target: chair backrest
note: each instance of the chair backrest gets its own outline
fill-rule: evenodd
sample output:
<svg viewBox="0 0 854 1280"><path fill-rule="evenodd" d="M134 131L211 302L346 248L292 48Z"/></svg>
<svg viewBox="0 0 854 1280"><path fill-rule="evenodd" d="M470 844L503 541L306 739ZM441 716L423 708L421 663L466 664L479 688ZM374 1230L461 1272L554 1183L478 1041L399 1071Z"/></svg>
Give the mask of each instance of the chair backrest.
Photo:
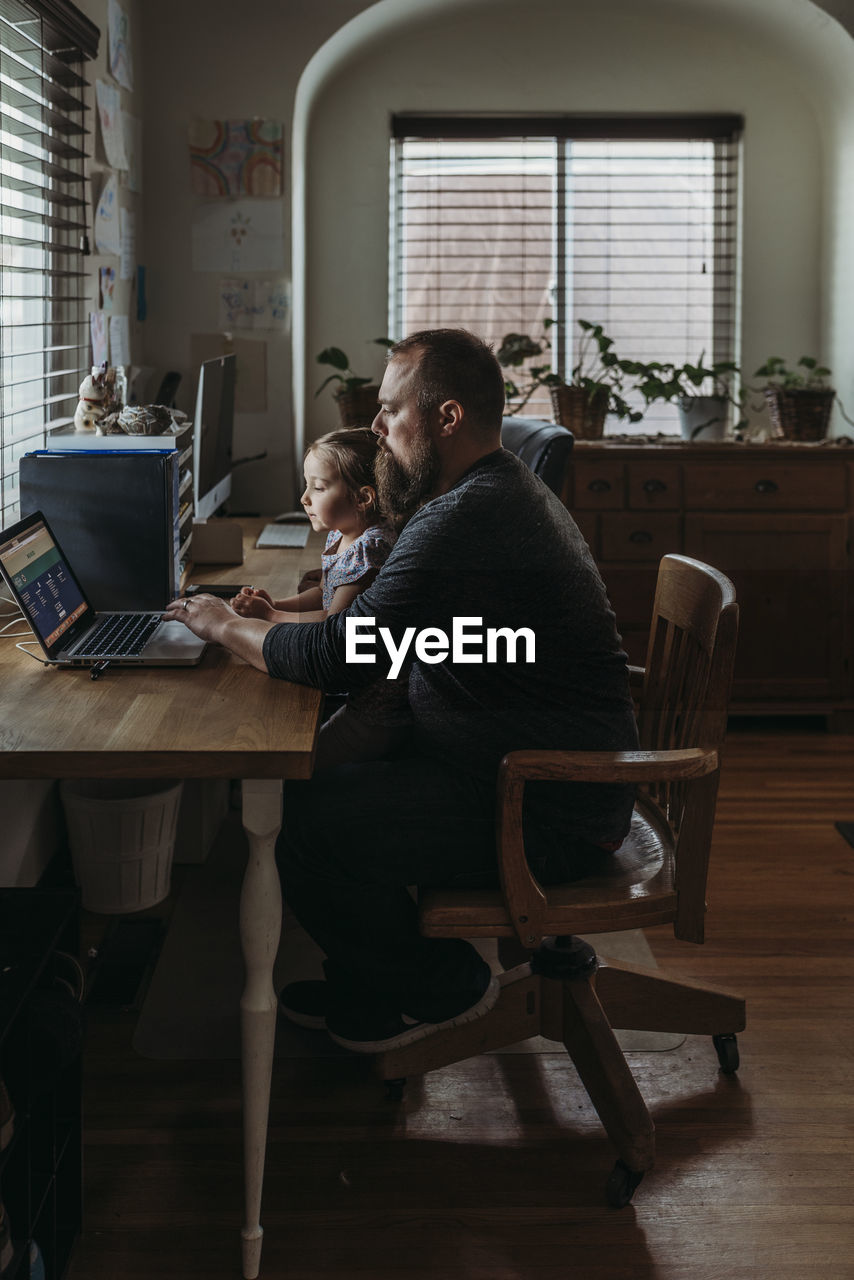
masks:
<svg viewBox="0 0 854 1280"><path fill-rule="evenodd" d="M675 749L697 747L719 750L724 742L738 631L738 610L733 585L724 575L706 564L678 555L666 555L660 562L638 719L641 750ZM680 903L676 935L697 941L702 935L705 883L719 775L718 770L689 788L684 782L650 784L645 788L683 845L691 848L690 863L695 870L679 880L680 858L677 846L677 881ZM686 807L686 793L691 790L691 807Z"/></svg>
<svg viewBox="0 0 854 1280"><path fill-rule="evenodd" d="M717 747L723 741L735 654L738 614L733 584L723 574L704 563L674 554L663 556L659 568L648 646L644 681L638 712L640 744L643 749L681 748L687 746Z"/></svg>
<svg viewBox="0 0 854 1280"><path fill-rule="evenodd" d="M503 447L517 455L557 496L563 498L567 474L567 466L574 442L574 435L564 427L539 419L516 417L505 417L502 422L501 439Z"/></svg>

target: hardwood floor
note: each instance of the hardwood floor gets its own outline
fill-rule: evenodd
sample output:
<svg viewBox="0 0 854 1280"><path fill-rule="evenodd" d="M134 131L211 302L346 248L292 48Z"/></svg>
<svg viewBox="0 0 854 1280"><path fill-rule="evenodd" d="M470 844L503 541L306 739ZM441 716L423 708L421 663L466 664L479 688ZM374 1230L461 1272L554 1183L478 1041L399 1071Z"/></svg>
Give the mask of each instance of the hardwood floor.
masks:
<svg viewBox="0 0 854 1280"><path fill-rule="evenodd" d="M602 1189L615 1157L564 1055L489 1055L410 1083L404 1104L386 1102L367 1062L327 1059L276 1062L265 1187L262 1277L293 1280L623 1280L854 1279L854 910L854 851L833 828L835 819L854 819L854 737L735 723L728 745L713 851L707 941L703 948L678 943L662 928L648 933L659 964L745 993L749 1028L739 1039L742 1065L737 1078L721 1075L711 1043L695 1036L672 1052L631 1055L633 1069L658 1127L658 1161L624 1211L607 1208ZM126 1015L91 1017L86 1060L85 1230L72 1263L71 1280L222 1280L239 1278L242 1173L239 1063L141 1060L131 1049L132 1020Z"/></svg>

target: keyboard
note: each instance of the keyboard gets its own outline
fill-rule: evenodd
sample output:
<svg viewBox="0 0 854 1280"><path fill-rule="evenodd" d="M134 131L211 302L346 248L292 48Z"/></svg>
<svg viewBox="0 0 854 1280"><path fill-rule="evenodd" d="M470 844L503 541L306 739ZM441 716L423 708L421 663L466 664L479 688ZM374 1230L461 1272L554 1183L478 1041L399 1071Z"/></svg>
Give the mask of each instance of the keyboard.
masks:
<svg viewBox="0 0 854 1280"><path fill-rule="evenodd" d="M295 525L270 523L265 526L259 535L256 544L256 548L275 547L305 547L310 529L309 524Z"/></svg>
<svg viewBox="0 0 854 1280"><path fill-rule="evenodd" d="M134 656L139 655L162 620L158 614L120 614L107 615L100 619L95 629L73 650L74 656L109 657Z"/></svg>

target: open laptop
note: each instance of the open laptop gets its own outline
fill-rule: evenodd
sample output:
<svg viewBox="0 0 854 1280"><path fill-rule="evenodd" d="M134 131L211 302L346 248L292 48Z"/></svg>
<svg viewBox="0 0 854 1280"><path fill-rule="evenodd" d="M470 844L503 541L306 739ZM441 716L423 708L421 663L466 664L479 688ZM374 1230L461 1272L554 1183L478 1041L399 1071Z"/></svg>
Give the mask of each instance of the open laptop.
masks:
<svg viewBox="0 0 854 1280"><path fill-rule="evenodd" d="M207 645L178 621L163 621L161 613L139 612L95 613L42 513L38 510L0 534L0 572L50 664L90 667L105 662L115 665L177 666L198 664Z"/></svg>

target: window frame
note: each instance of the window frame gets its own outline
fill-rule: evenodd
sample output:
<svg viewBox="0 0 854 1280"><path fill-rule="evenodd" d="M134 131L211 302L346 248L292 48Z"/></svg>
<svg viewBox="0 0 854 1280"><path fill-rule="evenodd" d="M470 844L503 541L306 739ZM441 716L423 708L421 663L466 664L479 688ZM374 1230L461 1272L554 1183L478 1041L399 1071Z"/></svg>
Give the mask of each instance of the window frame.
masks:
<svg viewBox="0 0 854 1280"><path fill-rule="evenodd" d="M20 508L17 484L18 460L23 453L45 445L49 429L72 422L79 384L90 367L88 239L88 141L85 61L97 55L100 31L79 9L63 0L0 0L0 243L0 526L18 518Z"/></svg>
<svg viewBox="0 0 854 1280"><path fill-rule="evenodd" d="M402 306L404 257L397 240L400 225L398 144L405 140L470 141L512 141L553 140L556 147L555 160L556 170L553 273L558 309L570 323L557 323L551 332L553 368L568 378L580 337L570 330L572 305L565 306L573 288L567 277L566 239L571 224L566 207L566 142L607 141L699 141L714 143L715 236L713 244L714 278L725 278L720 266L722 245L732 257L723 291L713 286L710 317L712 344L704 353L707 361L735 360L740 344L741 215L741 141L744 129L744 117L734 113L648 114L606 113L523 114L519 115L400 112L391 117L389 260L389 329L396 336L403 319ZM727 188L728 173L733 176L734 192ZM642 422L636 434L644 433ZM721 215L721 193L725 193Z"/></svg>

